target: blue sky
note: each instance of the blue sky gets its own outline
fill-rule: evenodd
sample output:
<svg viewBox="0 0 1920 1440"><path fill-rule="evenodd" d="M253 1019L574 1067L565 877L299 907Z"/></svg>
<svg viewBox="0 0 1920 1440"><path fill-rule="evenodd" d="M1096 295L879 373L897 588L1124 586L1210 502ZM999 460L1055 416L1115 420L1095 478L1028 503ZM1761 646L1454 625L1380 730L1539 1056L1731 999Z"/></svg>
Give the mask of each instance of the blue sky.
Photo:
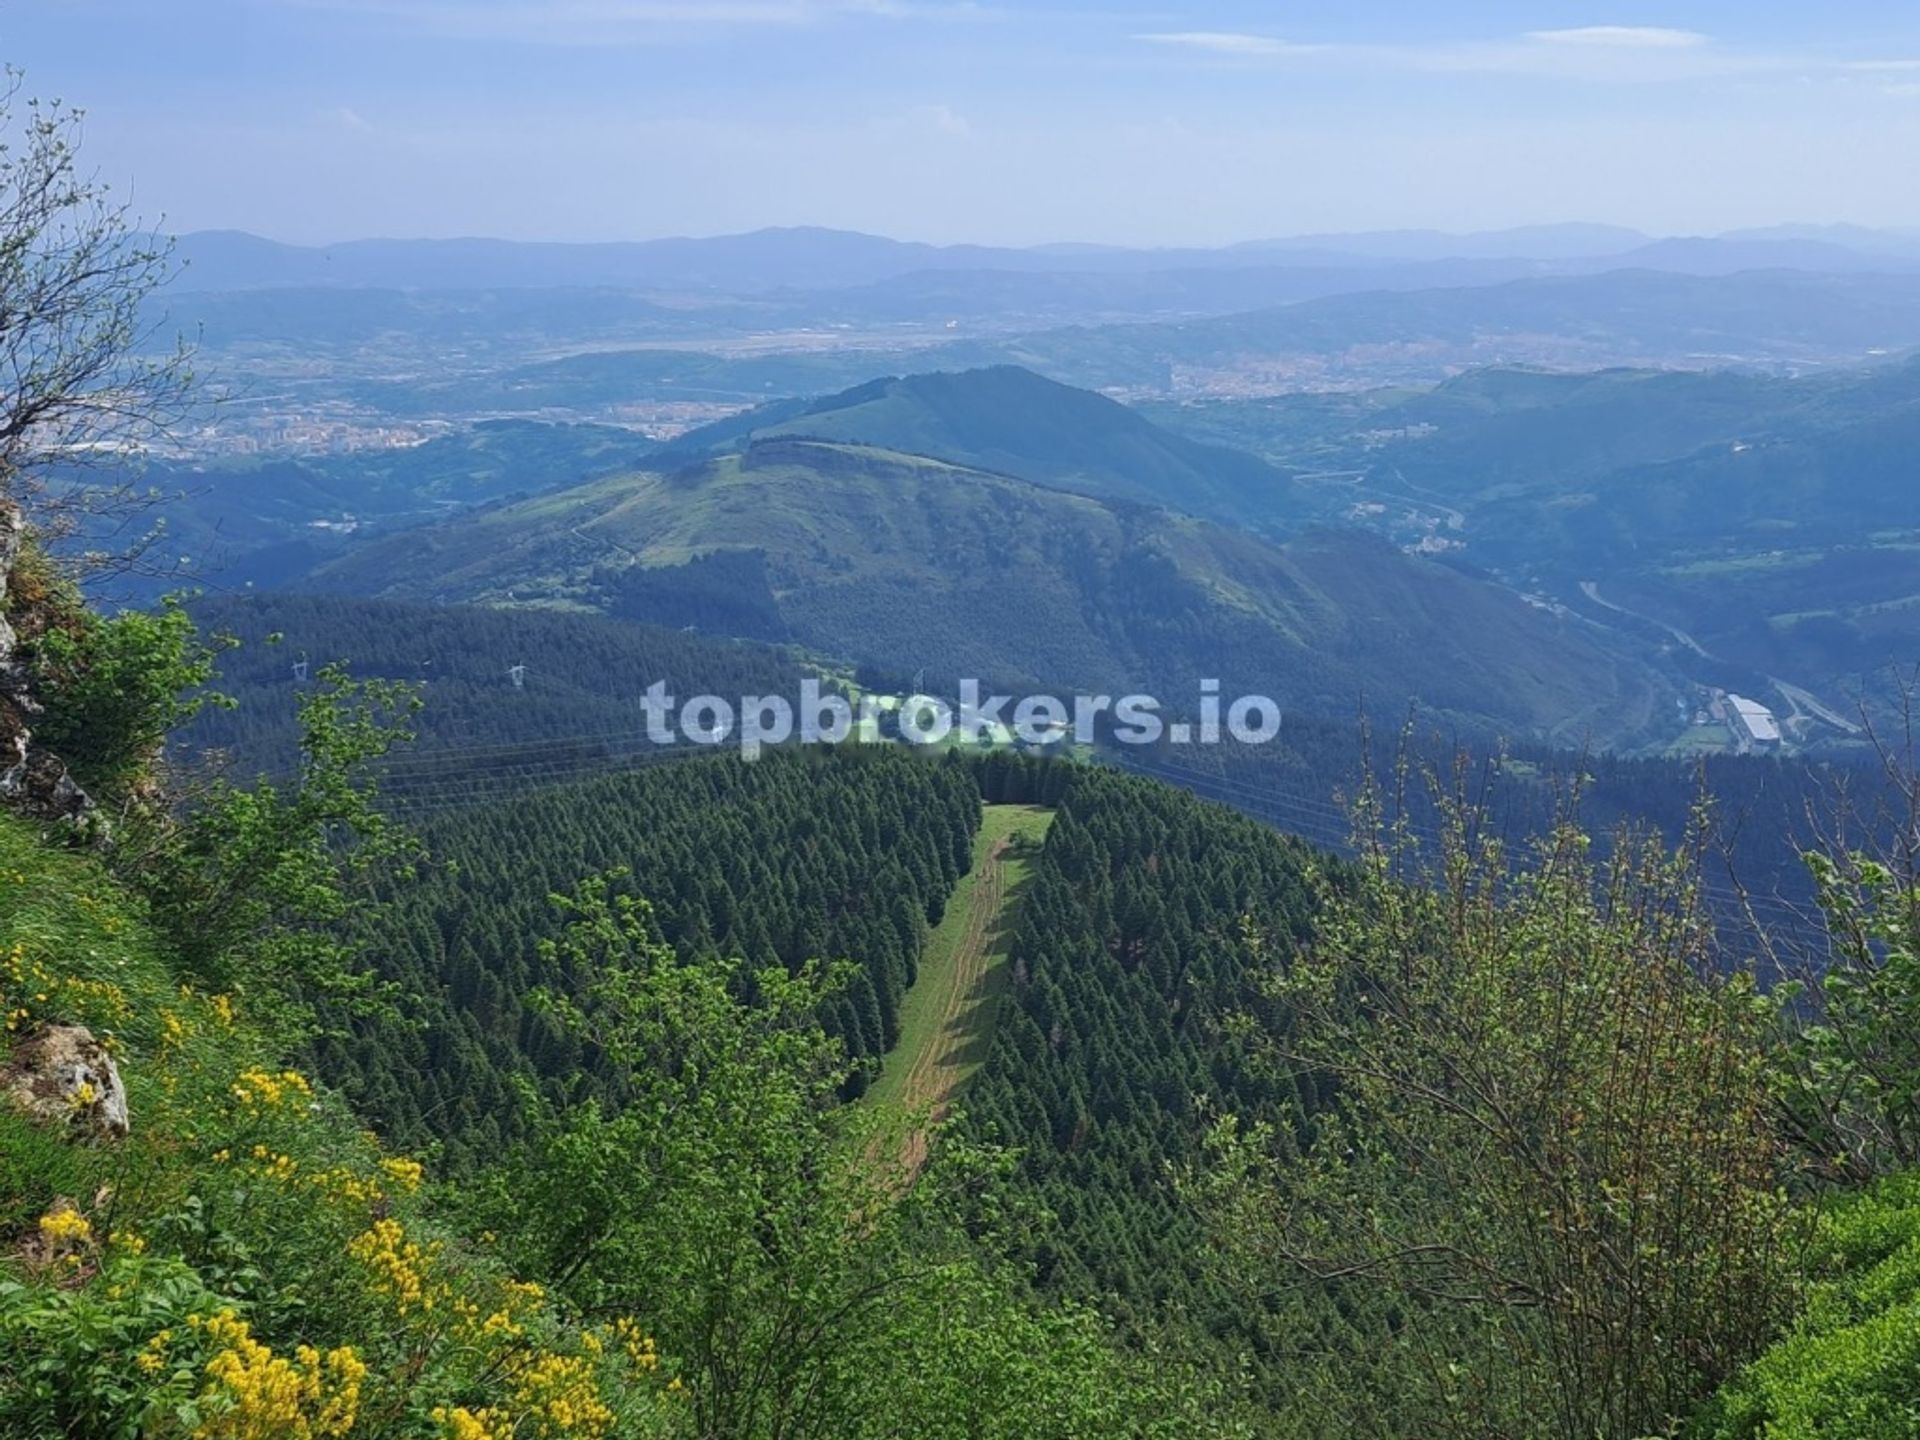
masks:
<svg viewBox="0 0 1920 1440"><path fill-rule="evenodd" d="M1883 0L1828 6L1765 0L1411 3L1071 3L1067 0L69 0L12 0L0 14L0 57L27 72L28 89L87 107L87 157L176 230L229 226L305 243L379 234L605 240L818 223L936 241L1205 244L1308 231L1413 226L1464 229L1586 218L1686 234L1793 220L1920 226L1920 6Z"/></svg>

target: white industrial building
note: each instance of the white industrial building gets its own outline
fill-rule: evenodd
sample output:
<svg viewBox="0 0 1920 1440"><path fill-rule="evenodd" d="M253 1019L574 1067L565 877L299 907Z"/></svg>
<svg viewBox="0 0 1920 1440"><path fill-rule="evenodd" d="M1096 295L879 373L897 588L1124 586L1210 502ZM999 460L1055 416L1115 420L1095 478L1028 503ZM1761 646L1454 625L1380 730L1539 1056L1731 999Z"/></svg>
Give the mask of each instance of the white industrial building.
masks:
<svg viewBox="0 0 1920 1440"><path fill-rule="evenodd" d="M1776 718L1770 710L1758 702L1730 693L1726 698L1727 723L1737 747L1742 751L1776 751L1781 746L1782 734Z"/></svg>

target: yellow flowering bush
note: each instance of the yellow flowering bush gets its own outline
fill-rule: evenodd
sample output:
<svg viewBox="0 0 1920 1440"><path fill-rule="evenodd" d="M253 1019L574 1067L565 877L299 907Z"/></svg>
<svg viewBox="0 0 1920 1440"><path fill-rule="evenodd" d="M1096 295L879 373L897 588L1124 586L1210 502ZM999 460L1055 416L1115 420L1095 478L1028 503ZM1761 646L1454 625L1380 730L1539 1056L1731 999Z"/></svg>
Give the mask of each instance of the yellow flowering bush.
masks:
<svg viewBox="0 0 1920 1440"><path fill-rule="evenodd" d="M351 1208L362 1209L383 1203L385 1196L383 1189L377 1182L350 1167L342 1165L310 1174L307 1178L310 1186L329 1202L339 1203Z"/></svg>
<svg viewBox="0 0 1920 1440"><path fill-rule="evenodd" d="M427 1269L433 1257L432 1252L407 1238L404 1228L398 1220L387 1217L350 1243L349 1252L372 1272L371 1289L391 1300L400 1315L404 1316L416 1309L433 1310L439 1295L427 1282Z"/></svg>
<svg viewBox="0 0 1920 1440"><path fill-rule="evenodd" d="M134 1231L123 1227L112 1234L109 1243L118 1250L128 1255L137 1256L145 1253L147 1246L146 1239Z"/></svg>
<svg viewBox="0 0 1920 1440"><path fill-rule="evenodd" d="M202 1397L212 1415L195 1430L195 1440L318 1440L349 1435L356 1424L367 1367L351 1345L320 1352L310 1346L298 1346L291 1358L280 1356L254 1338L247 1323L229 1309L204 1319L195 1315L191 1321L219 1348L206 1366L207 1385Z"/></svg>
<svg viewBox="0 0 1920 1440"><path fill-rule="evenodd" d="M380 1172L403 1190L410 1193L419 1189L424 1179L424 1169L418 1161L402 1157L385 1157L379 1161Z"/></svg>
<svg viewBox="0 0 1920 1440"><path fill-rule="evenodd" d="M403 1365L410 1374L473 1375L491 1391L487 1405L439 1405L430 1414L445 1436L467 1440L508 1436L545 1440L603 1440L623 1424L657 1426L660 1359L654 1339L627 1317L604 1329L570 1329L552 1309L541 1286L460 1265L441 1242L414 1240L401 1220L390 1216L377 1220L349 1244L349 1253L369 1271L368 1287L387 1301L399 1325L394 1338L409 1351Z"/></svg>
<svg viewBox="0 0 1920 1440"><path fill-rule="evenodd" d="M592 1358L548 1353L538 1355L514 1375L514 1400L524 1410L535 1435L542 1437L579 1437L583 1440L598 1440L608 1434L617 1417L601 1398L597 1372Z"/></svg>
<svg viewBox="0 0 1920 1440"><path fill-rule="evenodd" d="M299 1162L287 1153L276 1153L264 1145L255 1145L250 1153L253 1170L264 1177L283 1184L291 1182L299 1171Z"/></svg>
<svg viewBox="0 0 1920 1440"><path fill-rule="evenodd" d="M620 1317L613 1326L613 1335L637 1371L645 1372L656 1371L659 1365L659 1357L654 1338L644 1333L637 1323L627 1317Z"/></svg>
<svg viewBox="0 0 1920 1440"><path fill-rule="evenodd" d="M149 1375L157 1375L168 1366L168 1351L173 1339L172 1329L162 1329L154 1334L136 1357L135 1363L138 1369Z"/></svg>

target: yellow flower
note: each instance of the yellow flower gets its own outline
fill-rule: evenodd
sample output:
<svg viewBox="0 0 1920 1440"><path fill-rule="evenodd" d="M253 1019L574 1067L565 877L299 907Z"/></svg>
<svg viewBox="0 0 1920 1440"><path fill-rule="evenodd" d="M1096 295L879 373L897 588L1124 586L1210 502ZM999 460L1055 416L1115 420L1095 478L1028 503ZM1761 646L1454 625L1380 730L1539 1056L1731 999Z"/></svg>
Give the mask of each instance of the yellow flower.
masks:
<svg viewBox="0 0 1920 1440"><path fill-rule="evenodd" d="M384 1174L403 1189L410 1192L418 1189L423 1182L424 1172L420 1163L412 1159L400 1157L383 1158L379 1163L379 1167Z"/></svg>
<svg viewBox="0 0 1920 1440"><path fill-rule="evenodd" d="M621 1317L614 1324L614 1334L634 1366L640 1370L650 1372L657 1369L659 1362L655 1339L645 1334L637 1323L628 1317Z"/></svg>
<svg viewBox="0 0 1920 1440"><path fill-rule="evenodd" d="M165 1368L167 1350L172 1338L171 1330L163 1329L152 1337L135 1361L137 1367L147 1374L156 1374Z"/></svg>
<svg viewBox="0 0 1920 1440"><path fill-rule="evenodd" d="M299 1072L288 1070L277 1074L253 1068L240 1074L231 1088L234 1095L248 1111L255 1111L279 1107L291 1100L309 1100L312 1096L311 1084Z"/></svg>
<svg viewBox="0 0 1920 1440"><path fill-rule="evenodd" d="M257 1171L272 1180L282 1183L291 1183L298 1169L298 1162L290 1155L274 1152L264 1145L255 1145L251 1152Z"/></svg>
<svg viewBox="0 0 1920 1440"><path fill-rule="evenodd" d="M72 1208L64 1206L54 1211L42 1216L38 1223L39 1232L49 1243L58 1246L70 1243L83 1244L92 1238L92 1228L90 1222Z"/></svg>
<svg viewBox="0 0 1920 1440"><path fill-rule="evenodd" d="M380 1188L371 1180L345 1167L336 1168L311 1175L308 1180L317 1189L327 1195L337 1197L357 1205L368 1205L383 1198Z"/></svg>
<svg viewBox="0 0 1920 1440"><path fill-rule="evenodd" d="M617 1417L601 1398L592 1361L585 1357L540 1353L515 1377L514 1397L535 1425L534 1433L543 1437L579 1436L587 1440L599 1440L608 1433Z"/></svg>
<svg viewBox="0 0 1920 1440"><path fill-rule="evenodd" d="M515 1323L509 1311L499 1310L490 1314L477 1326L477 1332L481 1338L491 1338L495 1336L518 1337L523 1333L523 1329Z"/></svg>

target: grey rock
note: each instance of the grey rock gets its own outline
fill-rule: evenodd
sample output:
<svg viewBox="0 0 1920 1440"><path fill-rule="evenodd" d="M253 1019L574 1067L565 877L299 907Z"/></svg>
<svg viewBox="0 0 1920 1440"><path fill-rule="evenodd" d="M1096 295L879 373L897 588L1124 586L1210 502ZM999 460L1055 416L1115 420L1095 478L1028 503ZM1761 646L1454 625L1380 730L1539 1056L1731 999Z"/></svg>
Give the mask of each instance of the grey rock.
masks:
<svg viewBox="0 0 1920 1440"><path fill-rule="evenodd" d="M97 1136L119 1138L129 1134L130 1122L127 1095L116 1064L103 1045L83 1026L55 1025L40 1028L17 1043L0 1071L0 1096L22 1113L38 1121L75 1124Z"/></svg>

